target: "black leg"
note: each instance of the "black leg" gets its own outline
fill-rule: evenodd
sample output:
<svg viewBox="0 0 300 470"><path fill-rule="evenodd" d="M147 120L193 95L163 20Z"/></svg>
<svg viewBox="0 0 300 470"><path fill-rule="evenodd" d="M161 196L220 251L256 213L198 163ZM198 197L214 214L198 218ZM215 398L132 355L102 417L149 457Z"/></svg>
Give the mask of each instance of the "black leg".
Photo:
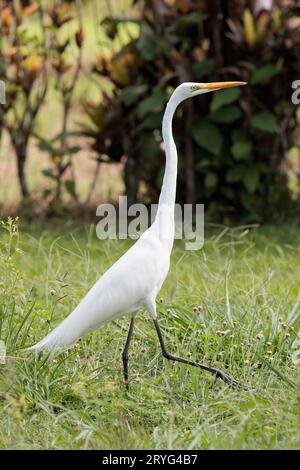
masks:
<svg viewBox="0 0 300 470"><path fill-rule="evenodd" d="M159 340L162 351L164 357L170 360L175 361L200 368L213 374L217 377L222 379L226 384L233 388L238 388L247 389L234 379L229 376L217 368L209 367L200 363L196 363L186 359L178 357L168 352L165 345L164 341L159 324L158 320L154 318L154 323Z"/></svg>
<svg viewBox="0 0 300 470"><path fill-rule="evenodd" d="M130 324L126 341L122 356L123 361L124 375L125 385L127 390L129 389L128 370L128 368L129 352L128 352L132 336L134 325L134 317L132 316Z"/></svg>

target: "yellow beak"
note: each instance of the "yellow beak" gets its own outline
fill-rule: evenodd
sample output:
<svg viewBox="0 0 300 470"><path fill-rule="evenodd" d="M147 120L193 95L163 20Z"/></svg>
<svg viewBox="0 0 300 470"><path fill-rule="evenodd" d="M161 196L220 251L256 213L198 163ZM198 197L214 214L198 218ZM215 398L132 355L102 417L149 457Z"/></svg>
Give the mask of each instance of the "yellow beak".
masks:
<svg viewBox="0 0 300 470"><path fill-rule="evenodd" d="M201 89L216 90L230 88L234 87L243 86L247 84L247 82L237 82L231 81L233 82L222 82L202 83L195 86L195 90L197 89Z"/></svg>

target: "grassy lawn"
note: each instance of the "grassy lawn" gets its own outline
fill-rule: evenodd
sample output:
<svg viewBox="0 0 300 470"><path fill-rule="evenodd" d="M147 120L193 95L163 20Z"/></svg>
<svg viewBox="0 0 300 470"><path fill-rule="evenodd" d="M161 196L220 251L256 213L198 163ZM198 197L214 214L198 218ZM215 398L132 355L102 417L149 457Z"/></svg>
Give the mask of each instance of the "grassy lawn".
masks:
<svg viewBox="0 0 300 470"><path fill-rule="evenodd" d="M227 230L222 227L207 228L204 249L198 252L184 252L182 242L176 243L173 254L171 270L161 293L162 299L158 306L161 325L171 352L225 369L237 379L253 388L251 392L233 390L206 373L183 365L170 363L162 358L153 326L147 314L142 312L138 318L130 360L131 388L128 394L123 385L121 354L130 318L125 317L82 339L76 347L52 360L48 358L37 359L19 349L41 338L69 313L100 274L128 248L129 242L99 241L95 236L95 228L66 220L63 226L53 222L21 226L18 251L16 237L1 229L0 248L0 334L9 349L6 364L0 364L0 447L20 449L138 448L231 449L294 449L300 447L299 371L295 365L297 352L295 340L300 329L300 228L290 226ZM235 323L230 326L230 316Z"/></svg>

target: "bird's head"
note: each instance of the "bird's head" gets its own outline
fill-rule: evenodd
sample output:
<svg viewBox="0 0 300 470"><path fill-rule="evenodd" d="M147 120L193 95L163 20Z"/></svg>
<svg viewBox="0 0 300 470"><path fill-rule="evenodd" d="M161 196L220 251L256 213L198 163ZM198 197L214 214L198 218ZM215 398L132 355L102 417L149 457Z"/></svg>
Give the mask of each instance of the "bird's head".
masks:
<svg viewBox="0 0 300 470"><path fill-rule="evenodd" d="M236 87L245 85L248 83L244 82L232 81L225 82L200 83L188 82L183 83L176 88L175 93L180 101L193 97L197 95L219 90Z"/></svg>

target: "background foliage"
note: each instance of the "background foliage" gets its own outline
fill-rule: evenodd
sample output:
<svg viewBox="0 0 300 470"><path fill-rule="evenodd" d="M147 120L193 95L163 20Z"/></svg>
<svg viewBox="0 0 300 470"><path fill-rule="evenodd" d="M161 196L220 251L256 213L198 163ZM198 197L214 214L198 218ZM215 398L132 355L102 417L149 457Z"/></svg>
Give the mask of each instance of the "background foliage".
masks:
<svg viewBox="0 0 300 470"><path fill-rule="evenodd" d="M104 163L120 164L125 192L131 201L157 202L165 163L161 134L161 122L166 103L174 88L183 81L243 80L250 83L247 87L210 94L184 103L177 112L174 122L174 130L179 154L178 201L191 203L202 202L215 219L245 218L249 221L264 221L294 214L299 202L299 138L296 106L291 103L292 83L299 76L300 32L299 6L295 0L259 1L234 0L230 2L197 0L136 0L129 2L127 10L112 7L112 2L105 3L108 14L104 19L96 18L97 39L92 54L85 38L87 32L85 14L88 2L19 2L1 1L0 77L7 83L7 104L0 109L0 127L8 132L15 151L21 190L24 197L30 196L26 173L31 171L28 155L29 143L34 141L45 158L42 206L66 203L64 194L68 193L73 204L86 206L99 179L99 170ZM82 171L75 175L74 163L81 149L88 149L87 155L97 158L87 198L79 194L77 184L83 177ZM47 123L53 117L44 112L54 98L59 104L54 133L49 133ZM87 80L101 98L73 97ZM41 132L39 121L45 121L46 132Z"/></svg>
<svg viewBox="0 0 300 470"><path fill-rule="evenodd" d="M40 149L47 152L52 166L43 170L44 176L53 180L54 184L54 199L60 199L62 178L68 168L73 166L71 156L78 151L78 147L70 146L68 142L68 120L71 107L71 100L80 72L82 55L81 50L83 40L81 2L75 2L77 17L78 29L66 37L62 33L62 28L74 19L73 13L67 3L56 2L32 3L24 7L20 1L10 2L3 1L1 10L0 57L1 64L0 71L0 77L6 84L6 102L4 108L0 109L0 122L3 128L7 130L16 156L19 182L23 197L28 197L30 193L25 168L28 157L28 147L29 141L33 136L37 139ZM59 131L50 139L46 136L41 138L36 131L36 123L38 115L49 96L49 88L55 89L62 104L60 116L61 124ZM74 181L67 179L64 183L67 190L75 197ZM77 54L69 56L73 46L78 49ZM48 196L49 192L46 188L44 195ZM31 22L27 22L29 17L33 17Z"/></svg>
<svg viewBox="0 0 300 470"><path fill-rule="evenodd" d="M161 182L164 161L160 130L163 111L169 95L181 81L214 81L232 79L249 81L249 85L243 89L226 90L187 102L177 114L173 125L180 156L178 198L190 202L205 202L214 213L247 215L249 219L258 220L276 216L286 210L292 199L287 176L287 153L293 144L293 130L296 126L296 107L291 102L291 84L299 72L300 35L298 18L292 7L264 9L246 8L248 2L190 1L160 1L134 1L140 15L130 19L110 16L101 21L108 38L113 42L117 40L121 25L128 21L138 24L138 34L115 54L98 57L95 70L114 84L114 94L105 97L98 106L89 107L91 119L97 129L86 133L94 138L92 147L101 157L104 153L117 162L126 154L124 173L126 189L132 200L140 198L147 202L157 200Z"/></svg>

